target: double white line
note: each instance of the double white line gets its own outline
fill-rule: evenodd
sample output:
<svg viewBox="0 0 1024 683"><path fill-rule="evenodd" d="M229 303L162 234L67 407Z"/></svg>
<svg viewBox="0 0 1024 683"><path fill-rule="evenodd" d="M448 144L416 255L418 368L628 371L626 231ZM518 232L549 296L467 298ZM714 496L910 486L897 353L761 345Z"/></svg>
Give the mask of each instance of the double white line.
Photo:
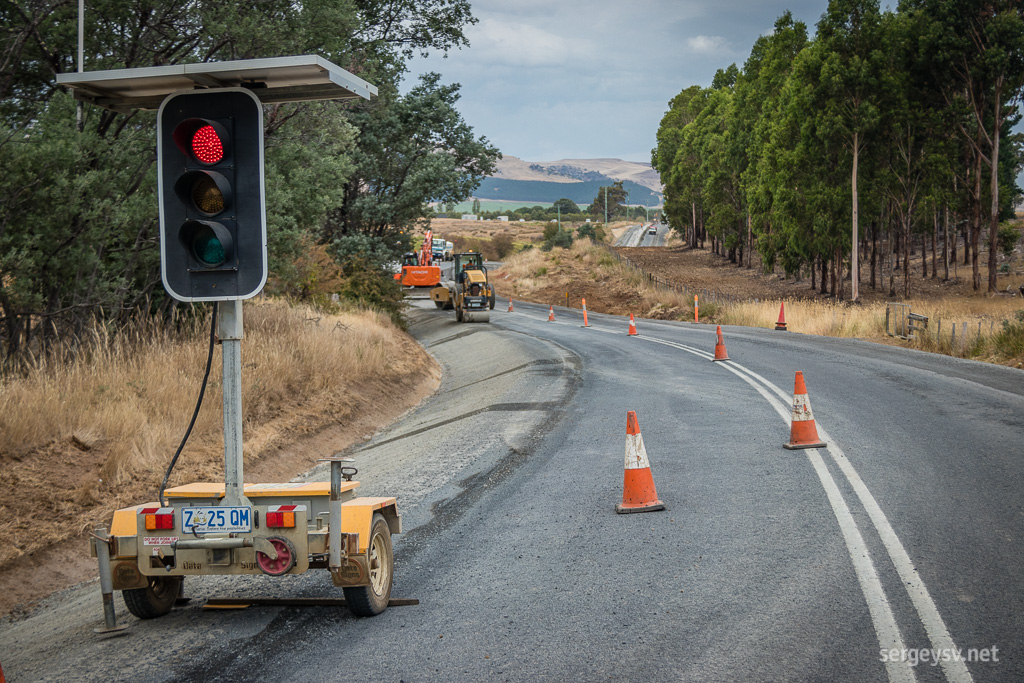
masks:
<svg viewBox="0 0 1024 683"><path fill-rule="evenodd" d="M934 648L945 652L957 652L956 646L936 606L904 547L875 499L841 449L822 427L820 421L816 421L818 434L827 446L827 451L846 478L868 515L905 587ZM817 449L807 449L806 453L823 486L841 529L882 650L905 649L902 636L864 540L844 498ZM733 373L752 387L772 406L786 424L790 423L792 398L767 379L732 360L716 364ZM908 662L887 658L885 663L889 681L916 681L914 669ZM941 662L947 680L959 683L966 683L973 680L963 659L951 659ZM710 360L714 355L683 344L644 335L641 339L679 349Z"/></svg>
<svg viewBox="0 0 1024 683"><path fill-rule="evenodd" d="M883 544L903 584L934 649L943 652L959 652L936 606L905 549L879 505L842 450L828 434L820 422L816 421L818 435L826 444L828 452L855 492ZM841 529L876 632L881 650L906 650L903 638L862 535L839 488L825 464L818 449L806 449L807 456L822 484ZM792 397L764 377L731 360L715 364L733 373L752 387L772 406L786 424L790 425ZM888 678L893 682L916 681L913 666L902 658L888 658L884 659ZM957 683L969 683L973 681L964 661L959 658L943 658L941 662L947 680ZM712 361L713 354L687 345L643 334L635 338L672 347ZM591 325L593 331L617 334L622 332Z"/></svg>

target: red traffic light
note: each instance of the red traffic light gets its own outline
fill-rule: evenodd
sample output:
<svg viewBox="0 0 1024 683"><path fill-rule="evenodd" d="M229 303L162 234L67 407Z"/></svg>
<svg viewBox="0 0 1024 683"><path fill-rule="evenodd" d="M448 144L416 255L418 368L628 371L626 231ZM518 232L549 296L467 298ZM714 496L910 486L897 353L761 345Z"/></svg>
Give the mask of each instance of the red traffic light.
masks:
<svg viewBox="0 0 1024 683"><path fill-rule="evenodd" d="M191 146L192 152L199 161L206 164L213 164L222 160L224 156L224 150L223 143L215 128L211 125L207 124L196 130L192 137Z"/></svg>
<svg viewBox="0 0 1024 683"><path fill-rule="evenodd" d="M228 152L229 139L223 126L218 122L205 119L190 118L177 125L173 132L173 138L176 145L182 152L199 163L205 165L213 165L223 161Z"/></svg>

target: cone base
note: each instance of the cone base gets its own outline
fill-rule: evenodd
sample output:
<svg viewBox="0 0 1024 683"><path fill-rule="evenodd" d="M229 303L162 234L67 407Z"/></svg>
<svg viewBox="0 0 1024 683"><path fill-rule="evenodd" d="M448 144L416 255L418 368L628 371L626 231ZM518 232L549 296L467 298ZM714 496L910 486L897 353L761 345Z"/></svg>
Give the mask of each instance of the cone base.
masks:
<svg viewBox="0 0 1024 683"><path fill-rule="evenodd" d="M783 444L784 449L793 450L816 448L825 448L828 446L823 442L812 443L789 443Z"/></svg>
<svg viewBox="0 0 1024 683"><path fill-rule="evenodd" d="M781 325L777 324L775 328L776 331L788 331L786 325L784 324Z"/></svg>
<svg viewBox="0 0 1024 683"><path fill-rule="evenodd" d="M626 504L624 503L616 504L615 509L616 513L622 514L637 513L664 510L665 507L661 500L657 500L646 504Z"/></svg>
<svg viewBox="0 0 1024 683"><path fill-rule="evenodd" d="M716 357L712 359L712 362L721 361L727 361L731 359L727 356L723 356L725 357Z"/></svg>

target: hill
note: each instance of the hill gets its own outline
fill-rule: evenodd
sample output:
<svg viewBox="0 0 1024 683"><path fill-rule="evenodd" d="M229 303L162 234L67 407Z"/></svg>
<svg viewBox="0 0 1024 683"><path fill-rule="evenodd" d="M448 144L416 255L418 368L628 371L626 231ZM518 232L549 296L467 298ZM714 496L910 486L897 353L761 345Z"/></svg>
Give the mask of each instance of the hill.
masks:
<svg viewBox="0 0 1024 683"><path fill-rule="evenodd" d="M598 194L600 188L621 180L625 189L629 194L629 203L634 205L657 206L662 203L660 179L650 164L611 159L572 160L568 159L550 162L528 162L513 156L506 156L498 162L495 173L483 180L473 196L480 199L533 202L550 204L564 197L582 205L589 205Z"/></svg>

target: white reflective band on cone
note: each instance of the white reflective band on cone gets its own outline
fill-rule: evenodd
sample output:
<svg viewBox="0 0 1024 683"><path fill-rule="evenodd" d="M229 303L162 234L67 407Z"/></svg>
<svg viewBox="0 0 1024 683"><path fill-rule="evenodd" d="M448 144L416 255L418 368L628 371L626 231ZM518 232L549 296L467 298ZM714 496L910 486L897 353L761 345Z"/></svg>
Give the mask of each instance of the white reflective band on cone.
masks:
<svg viewBox="0 0 1024 683"><path fill-rule="evenodd" d="M642 469L650 467L648 459L641 434L626 434L625 457L625 469Z"/></svg>
<svg viewBox="0 0 1024 683"><path fill-rule="evenodd" d="M792 411L792 421L806 421L814 419L812 413L807 393L794 396L794 403Z"/></svg>

